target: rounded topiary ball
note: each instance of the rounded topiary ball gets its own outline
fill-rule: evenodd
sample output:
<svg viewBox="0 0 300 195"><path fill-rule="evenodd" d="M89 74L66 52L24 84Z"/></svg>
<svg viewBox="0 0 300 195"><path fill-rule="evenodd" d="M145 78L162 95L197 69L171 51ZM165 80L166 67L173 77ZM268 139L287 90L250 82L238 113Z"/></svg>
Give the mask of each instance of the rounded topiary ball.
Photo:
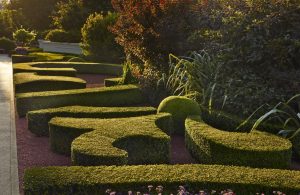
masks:
<svg viewBox="0 0 300 195"><path fill-rule="evenodd" d="M173 118L175 134L184 134L185 126L185 119L190 115L200 115L201 113L199 105L197 102L188 98L179 96L171 96L166 98L160 103L160 104L158 108L158 113L166 112L172 114Z"/></svg>

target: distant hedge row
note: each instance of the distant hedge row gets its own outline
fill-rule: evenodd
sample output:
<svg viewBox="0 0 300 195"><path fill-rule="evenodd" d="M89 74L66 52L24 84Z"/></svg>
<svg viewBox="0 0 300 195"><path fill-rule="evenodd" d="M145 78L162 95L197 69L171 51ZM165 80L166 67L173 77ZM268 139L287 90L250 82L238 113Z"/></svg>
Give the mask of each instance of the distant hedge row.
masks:
<svg viewBox="0 0 300 195"><path fill-rule="evenodd" d="M45 91L65 90L70 89L81 89L86 88L86 82L83 80L79 78L62 76L44 76L38 75L35 73L16 73L18 74L14 74L14 78L15 92L18 93L34 92Z"/></svg>
<svg viewBox="0 0 300 195"><path fill-rule="evenodd" d="M59 70L63 68L69 68L74 69L78 72L76 73L85 74L100 74L118 76L122 74L122 66L118 64L98 63L76 62L32 62L28 63L24 63L14 64L13 67L14 69L14 73L25 72L35 72L39 73L43 70L45 71L53 69Z"/></svg>
<svg viewBox="0 0 300 195"><path fill-rule="evenodd" d="M52 91L40 92L24 93L20 93L16 95L16 106L19 116L24 116L30 111L49 108L55 108L59 107L76 105L87 106L129 106L143 104L145 100L140 90L137 86L133 85L124 85L120 86L101 88L94 88L80 89L70 90Z"/></svg>
<svg viewBox="0 0 300 195"><path fill-rule="evenodd" d="M81 165L85 166L96 165L115 165L138 164L159 164L168 163L169 161L170 137L167 135L172 128L172 117L168 114L162 114L158 115L153 115L137 117L127 118L99 119L95 119L61 118L63 117L53 118L49 123L49 132L51 149L56 152L64 154L71 154L72 162L75 165Z"/></svg>
<svg viewBox="0 0 300 195"><path fill-rule="evenodd" d="M258 192L263 192L271 195L273 190L279 190L291 195L297 195L300 191L300 171L269 169L257 169L242 167L214 165L144 165L142 166L107 166L85 167L58 167L36 168L26 170L24 180L24 191L26 195L53 194L105 194L106 189L111 189L125 192L129 190L139 190L144 189L147 191L147 185L162 185L166 188L175 191L177 190L179 185L187 185L190 191L198 193L200 189L208 189L221 190L230 188L238 194L255 194Z"/></svg>

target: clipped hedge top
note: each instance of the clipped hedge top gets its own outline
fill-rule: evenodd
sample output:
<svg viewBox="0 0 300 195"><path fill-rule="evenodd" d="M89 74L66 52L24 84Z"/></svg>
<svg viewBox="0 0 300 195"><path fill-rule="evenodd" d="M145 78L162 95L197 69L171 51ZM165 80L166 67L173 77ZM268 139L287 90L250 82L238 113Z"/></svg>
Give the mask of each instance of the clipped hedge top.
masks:
<svg viewBox="0 0 300 195"><path fill-rule="evenodd" d="M85 83L87 82L79 78L74 77L60 76L46 76L38 75L35 73L16 73L18 74L14 74L14 82L16 85L28 83L40 81L60 81L81 83Z"/></svg>
<svg viewBox="0 0 300 195"><path fill-rule="evenodd" d="M68 90L52 91L38 92L22 93L16 94L16 98L29 98L47 96L57 96L64 95L79 94L94 93L103 92L101 91L109 92L125 90L134 90L138 89L138 86L134 85L119 85L121 86L108 87L92 88L80 89Z"/></svg>
<svg viewBox="0 0 300 195"><path fill-rule="evenodd" d="M143 116L141 117L121 118L105 119L79 118L71 118L57 117L52 119L49 123L52 126L57 126L66 128L66 131L73 131L76 129L82 129L91 130L91 132L82 135L75 139L72 143L72 150L81 151L79 152L87 154L90 156L92 155L109 157L114 156L127 156L127 152L115 146L120 142L128 140L126 139L141 137L149 137L157 139L163 139L169 141L170 137L161 129L157 125L157 121L162 118L171 116L165 113L164 114Z"/></svg>
<svg viewBox="0 0 300 195"><path fill-rule="evenodd" d="M79 62L30 62L26 63L18 63L13 65L14 69L25 69L31 70L29 69L44 68L73 68L76 66L106 66L121 67L121 65L119 64L101 63L80 62Z"/></svg>
<svg viewBox="0 0 300 195"><path fill-rule="evenodd" d="M70 67L59 68L43 67L35 67L30 65L35 63L16 63L18 64L13 64L13 69L16 70L21 70L30 72L39 71L45 70L46 71L69 71L76 72L76 70L74 68Z"/></svg>
<svg viewBox="0 0 300 195"><path fill-rule="evenodd" d="M49 191L59 187L57 192L71 192L71 187L79 186L87 191L91 189L103 191L103 195L107 188L124 190L130 190L139 189L148 185L162 185L165 187L173 187L177 188L178 185L183 185L188 184L193 189L199 189L201 187L211 187L214 189L226 186L238 192L256 193L258 188L270 191L271 189L282 190L295 193L300 190L300 171L269 169L258 169L232 166L212 165L145 165L143 166L107 166L85 167L53 167L28 169L25 171L24 184L25 192L33 192L40 193ZM89 191L92 193L96 191Z"/></svg>
<svg viewBox="0 0 300 195"><path fill-rule="evenodd" d="M83 118L79 118L57 117L54 118L48 123L55 126L62 126L67 128L78 129L92 129L96 130L92 132L95 136L97 135L104 136L116 139L126 136L134 136L138 135L156 137L166 138L170 137L160 129L156 124L156 120L164 117L171 116L166 113L162 113L162 114L137 117L121 118L103 119Z"/></svg>
<svg viewBox="0 0 300 195"><path fill-rule="evenodd" d="M253 151L276 151L289 150L293 145L287 140L283 138L264 132L257 131L253 131L250 133L246 133L232 132L222 131L212 127L209 125L203 122L199 116L190 116L186 121L186 126L190 129L194 129L194 133L195 133L218 144L223 145L230 148Z"/></svg>
<svg viewBox="0 0 300 195"><path fill-rule="evenodd" d="M141 111L142 112L151 111L155 112L157 110L153 107L98 107L80 106L68 106L64 107L54 108L38 110L29 112L30 115L37 114L43 114L59 112L81 113L109 113L118 112L116 113L125 112L137 112Z"/></svg>

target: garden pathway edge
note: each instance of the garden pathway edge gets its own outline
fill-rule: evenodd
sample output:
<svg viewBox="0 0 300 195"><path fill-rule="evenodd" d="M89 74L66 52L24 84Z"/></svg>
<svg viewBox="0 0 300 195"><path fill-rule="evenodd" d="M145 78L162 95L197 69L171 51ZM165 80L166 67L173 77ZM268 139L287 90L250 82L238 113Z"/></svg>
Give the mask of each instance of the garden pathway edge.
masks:
<svg viewBox="0 0 300 195"><path fill-rule="evenodd" d="M11 58L5 55L0 55L0 195L15 195L19 194L18 169L17 153L16 138L15 113L14 102L13 79L13 75L12 64Z"/></svg>

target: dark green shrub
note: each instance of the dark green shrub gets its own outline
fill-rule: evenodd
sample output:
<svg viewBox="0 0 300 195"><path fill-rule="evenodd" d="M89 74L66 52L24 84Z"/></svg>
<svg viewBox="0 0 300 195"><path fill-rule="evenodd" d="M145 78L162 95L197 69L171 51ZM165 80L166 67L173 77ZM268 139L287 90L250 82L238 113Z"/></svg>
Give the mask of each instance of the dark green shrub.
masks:
<svg viewBox="0 0 300 195"><path fill-rule="evenodd" d="M144 98L141 93L140 89L136 86L132 85L125 85L121 86L102 88L92 88L71 90L51 91L43 92L21 93L16 95L16 105L19 116L24 116L30 111L42 109L59 107L76 105L87 106L101 106L105 107L110 106L128 106L139 105L145 102Z"/></svg>
<svg viewBox="0 0 300 195"><path fill-rule="evenodd" d="M10 51L15 49L16 47L16 46L15 42L5 37L1 37L0 40L0 49L4 49L6 53L7 52L8 53Z"/></svg>
<svg viewBox="0 0 300 195"><path fill-rule="evenodd" d="M156 120L164 120L169 121L172 119L170 114L161 114L159 115L153 115L138 117L106 119L89 119L85 118L81 119L71 118L53 118L49 123L49 132L51 149L56 152L64 154L71 154L73 164L86 166L93 165L107 165L146 164L152 164L169 163L169 157L170 137L162 131L171 129L160 129L156 124Z"/></svg>
<svg viewBox="0 0 300 195"><path fill-rule="evenodd" d="M100 13L107 14L107 12L112 11L112 7L110 1L111 0L87 0L89 1L83 0L68 0L64 1L60 1L56 6L55 12L54 12L52 17L53 21L53 26L57 27L57 28L66 30L67 31L73 31L78 32L79 36L80 34L80 30L86 21L90 14L96 13Z"/></svg>
<svg viewBox="0 0 300 195"><path fill-rule="evenodd" d="M39 74L44 71L51 70L53 71L58 70L56 71L63 70L68 70L72 69L74 73L74 69L76 70L74 76L77 70L78 73L85 74L98 74L109 75L118 76L122 74L122 68L119 64L98 63L75 62L74 62L35 62L31 63L13 64L14 72L14 73L25 72L36 72Z"/></svg>
<svg viewBox="0 0 300 195"><path fill-rule="evenodd" d="M118 17L117 13L109 13L108 15L104 16L100 14L94 14L90 15L86 22L81 31L82 35L82 46L84 55L85 55L94 60L108 62L120 62L120 59L123 55L121 47L115 42L115 35L111 33L108 29L108 27L114 24Z"/></svg>
<svg viewBox="0 0 300 195"><path fill-rule="evenodd" d="M175 96L170 96L162 101L159 106L158 109L158 113L167 112L167 113L171 113L174 121L174 129L176 134L184 134L185 127L184 122L185 124L185 119L190 115L199 115L200 117L201 112L198 103L190 99L185 97Z"/></svg>
<svg viewBox="0 0 300 195"><path fill-rule="evenodd" d="M34 39L35 41L36 35L37 34L33 31L30 31L23 28L21 28L17 30L13 33L13 37L17 44L21 44L21 46L29 45Z"/></svg>
<svg viewBox="0 0 300 195"><path fill-rule="evenodd" d="M112 189L127 193L127 191L132 190L136 191L145 188L149 185L162 185L166 188L172 190L177 190L179 185L188 185L189 189L197 193L201 189L221 190L229 188L233 190L238 194L255 194L258 192L263 192L266 194L272 194L274 189L283 191L290 195L297 195L300 190L300 172L298 171L271 169L257 169L241 167L214 165L148 165L144 166L110 166L88 167L58 167L34 168L25 170L24 185L24 190L26 195L50 194L104 194L107 189Z"/></svg>
<svg viewBox="0 0 300 195"><path fill-rule="evenodd" d="M187 118L186 125L186 131L185 140L187 147L196 159L203 163L245 166L268 168L287 168L290 166L292 145L290 141L268 133L256 131L252 131L251 133L242 133L221 131L210 126L201 121L200 116Z"/></svg>
<svg viewBox="0 0 300 195"><path fill-rule="evenodd" d="M5 9L0 9L0 37L6 37L10 39L12 39L13 32L18 28L22 26L22 25L26 25L26 21L27 22L21 10L15 9L11 9L3 8Z"/></svg>
<svg viewBox="0 0 300 195"><path fill-rule="evenodd" d="M80 40L81 38L79 33L72 32L68 32L62 29L56 29L49 31L45 38L47 40L54 42L61 42L76 43L80 42Z"/></svg>
<svg viewBox="0 0 300 195"><path fill-rule="evenodd" d="M14 79L15 93L37 92L42 91L54 91L58 90L77 89L81 89L86 88L86 82L83 80L79 78L72 77L54 76L42 76L38 75L35 73L16 73L18 74L14 74Z"/></svg>
<svg viewBox="0 0 300 195"><path fill-rule="evenodd" d="M36 135L41 136L48 136L49 132L48 122L55 117L62 117L85 118L113 118L132 117L137 116L154 114L156 113L156 109L152 107L94 107L72 106L68 107L53 108L27 112L29 113L27 114L28 128L29 130Z"/></svg>

